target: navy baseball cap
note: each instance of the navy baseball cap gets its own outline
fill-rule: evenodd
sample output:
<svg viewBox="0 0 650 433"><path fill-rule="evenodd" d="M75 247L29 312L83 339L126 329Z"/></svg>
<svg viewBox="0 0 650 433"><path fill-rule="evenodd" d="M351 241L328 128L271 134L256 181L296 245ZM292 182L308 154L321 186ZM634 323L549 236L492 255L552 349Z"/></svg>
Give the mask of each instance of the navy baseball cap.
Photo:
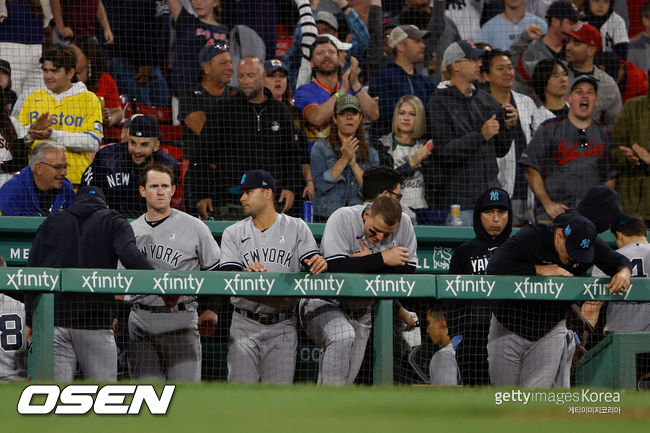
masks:
<svg viewBox="0 0 650 433"><path fill-rule="evenodd" d="M596 94L598 91L598 83L596 79L592 76L588 75L580 75L580 76L576 78L570 89L570 93L573 92L576 86L581 83L588 83L592 85Z"/></svg>
<svg viewBox="0 0 650 433"><path fill-rule="evenodd" d="M79 189L76 194L76 199L88 196L98 198L102 200L106 203L106 199L104 193L102 189L96 186L86 186Z"/></svg>
<svg viewBox="0 0 650 433"><path fill-rule="evenodd" d="M272 75L275 71L279 70L283 70L287 75L288 73L288 69L287 67L281 60L277 59L273 59L269 60L264 61L264 68L267 75L268 76Z"/></svg>
<svg viewBox="0 0 650 433"><path fill-rule="evenodd" d="M142 115L143 116L138 116L131 119L129 135L133 136L140 137L159 137L158 121L155 117Z"/></svg>
<svg viewBox="0 0 650 433"><path fill-rule="evenodd" d="M11 67L9 62L5 60L1 59L0 60L0 71L2 71L6 73L10 76L11 76Z"/></svg>
<svg viewBox="0 0 650 433"><path fill-rule="evenodd" d="M595 226L591 221L584 217L576 214L573 214L563 222L562 228L565 239L565 244L567 252L574 261L580 263L593 263L595 254L594 242L597 236L597 231Z"/></svg>
<svg viewBox="0 0 650 433"><path fill-rule="evenodd" d="M241 180L239 187L241 191L249 189L254 189L259 188L270 189L274 192L276 192L276 184L275 180L272 175L268 172L263 170L250 170L244 174Z"/></svg>
<svg viewBox="0 0 650 433"><path fill-rule="evenodd" d="M546 14L546 19L548 22L552 18L564 19L565 18L570 20L571 22L576 23L580 20L584 18L584 16L572 2L568 0L559 0L552 3L548 8Z"/></svg>
<svg viewBox="0 0 650 433"><path fill-rule="evenodd" d="M494 207L503 208L509 210L511 209L511 200L507 192L500 188L491 188L483 194L483 199L480 205L480 210L482 211L489 208L496 208Z"/></svg>
<svg viewBox="0 0 650 433"><path fill-rule="evenodd" d="M444 52L443 61L446 66L448 66L455 62L462 60L464 58L475 60L479 59L484 54L485 50L477 48L473 42L465 40L460 40L462 41L455 42L449 45Z"/></svg>
<svg viewBox="0 0 650 433"><path fill-rule="evenodd" d="M200 64L208 62L214 57L218 55L229 51L229 46L227 42L223 41L219 41L212 44L205 45L201 50L199 54L199 62Z"/></svg>

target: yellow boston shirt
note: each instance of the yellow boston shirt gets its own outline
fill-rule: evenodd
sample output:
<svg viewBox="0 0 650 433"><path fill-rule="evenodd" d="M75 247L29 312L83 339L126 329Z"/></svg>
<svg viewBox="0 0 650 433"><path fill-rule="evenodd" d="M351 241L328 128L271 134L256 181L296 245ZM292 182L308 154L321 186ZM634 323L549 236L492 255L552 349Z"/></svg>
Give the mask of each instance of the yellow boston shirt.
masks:
<svg viewBox="0 0 650 433"><path fill-rule="evenodd" d="M91 161L91 152L98 148L103 138L102 112L100 102L94 93L87 90L84 84L79 82L74 84L72 88L60 94L56 94L46 89L36 90L27 97L21 110L18 119L23 126L30 126L42 113L49 112L52 119L51 127L55 130L51 139L66 147L66 156L67 162L70 166L67 173L67 177L74 185L81 184L81 176ZM40 141L38 140L33 143L32 147Z"/></svg>

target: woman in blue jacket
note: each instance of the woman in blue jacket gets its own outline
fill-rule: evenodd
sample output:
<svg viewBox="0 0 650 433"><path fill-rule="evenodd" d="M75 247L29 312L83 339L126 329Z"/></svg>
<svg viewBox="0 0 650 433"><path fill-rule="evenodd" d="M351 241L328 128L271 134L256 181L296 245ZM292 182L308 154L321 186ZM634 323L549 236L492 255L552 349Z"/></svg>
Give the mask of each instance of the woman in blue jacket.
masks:
<svg viewBox="0 0 650 433"><path fill-rule="evenodd" d="M366 169L380 165L377 150L366 145L363 128L363 118L359 101L354 95L340 95L336 102L329 137L315 143L312 148L311 155L311 166L315 187L315 195L313 208L314 222L325 222L330 214L340 207L361 204L362 198L360 190L363 174Z"/></svg>

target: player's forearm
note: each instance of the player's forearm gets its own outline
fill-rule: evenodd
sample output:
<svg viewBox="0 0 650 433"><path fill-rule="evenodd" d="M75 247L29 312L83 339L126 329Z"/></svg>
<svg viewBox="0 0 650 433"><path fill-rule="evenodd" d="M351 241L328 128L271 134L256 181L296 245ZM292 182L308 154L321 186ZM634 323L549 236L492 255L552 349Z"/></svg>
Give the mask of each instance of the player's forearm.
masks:
<svg viewBox="0 0 650 433"><path fill-rule="evenodd" d="M525 167L525 177L531 189L537 198L543 206L546 206L552 202L552 201L545 187L544 182L539 171L534 168L530 167Z"/></svg>
<svg viewBox="0 0 650 433"><path fill-rule="evenodd" d="M102 139L93 131L88 131L81 133L70 133L70 132L54 130L51 136L51 140L55 141L60 144L65 146L68 151L81 153L82 152L96 152Z"/></svg>

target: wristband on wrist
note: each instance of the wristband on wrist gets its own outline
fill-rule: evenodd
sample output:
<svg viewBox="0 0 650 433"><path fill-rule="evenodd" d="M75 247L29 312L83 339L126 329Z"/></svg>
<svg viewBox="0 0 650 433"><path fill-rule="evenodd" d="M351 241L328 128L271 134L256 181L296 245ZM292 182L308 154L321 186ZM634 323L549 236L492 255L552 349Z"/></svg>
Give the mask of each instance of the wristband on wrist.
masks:
<svg viewBox="0 0 650 433"><path fill-rule="evenodd" d="M346 95L346 93L339 90L334 93L334 95L335 95L337 99L341 97Z"/></svg>

